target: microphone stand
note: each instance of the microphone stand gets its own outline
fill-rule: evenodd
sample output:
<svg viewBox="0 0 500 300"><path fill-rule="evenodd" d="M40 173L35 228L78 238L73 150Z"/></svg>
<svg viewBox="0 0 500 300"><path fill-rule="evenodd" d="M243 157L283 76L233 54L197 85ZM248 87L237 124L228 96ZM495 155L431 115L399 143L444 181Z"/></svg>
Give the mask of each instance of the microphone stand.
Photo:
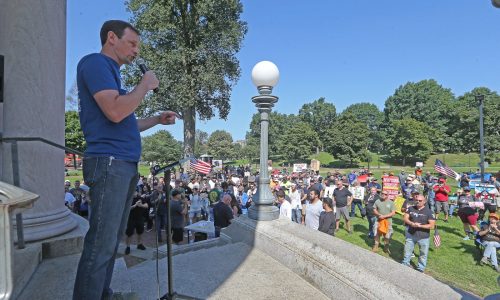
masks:
<svg viewBox="0 0 500 300"><path fill-rule="evenodd" d="M172 258L172 240L171 209L170 205L171 197L171 188L170 184L171 176L171 171L176 165L181 165L194 157L188 157L175 162L163 167L155 166L153 169L152 175L155 176L159 173L164 172L166 200L167 212L167 274L168 292L159 299L162 300L169 300L180 299L195 300L195 298L188 296L175 293L173 287L173 281Z"/></svg>

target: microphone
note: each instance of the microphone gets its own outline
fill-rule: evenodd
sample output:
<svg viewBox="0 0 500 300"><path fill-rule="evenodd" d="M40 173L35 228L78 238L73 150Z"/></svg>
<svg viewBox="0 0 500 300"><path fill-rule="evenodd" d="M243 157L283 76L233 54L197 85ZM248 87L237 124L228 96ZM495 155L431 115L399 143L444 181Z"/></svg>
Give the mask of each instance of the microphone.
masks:
<svg viewBox="0 0 500 300"><path fill-rule="evenodd" d="M143 63L142 62L138 64L140 69L142 73L143 74L144 74L148 71L149 71L148 67ZM153 90L154 93L158 93L159 92L159 88L158 87Z"/></svg>

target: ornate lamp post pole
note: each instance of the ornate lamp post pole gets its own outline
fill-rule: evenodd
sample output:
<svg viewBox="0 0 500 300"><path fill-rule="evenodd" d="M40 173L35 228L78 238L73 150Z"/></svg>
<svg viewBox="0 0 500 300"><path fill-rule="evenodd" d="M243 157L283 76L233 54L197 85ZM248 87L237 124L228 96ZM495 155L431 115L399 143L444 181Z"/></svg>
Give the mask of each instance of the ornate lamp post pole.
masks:
<svg viewBox="0 0 500 300"><path fill-rule="evenodd" d="M475 98L478 103L479 109L479 122L480 144L480 165L481 179L481 183L485 183L484 176L485 171L484 169L485 165L484 160L484 151L485 153L484 144L484 131L483 112L484 100L485 96L483 95L475 95Z"/></svg>
<svg viewBox="0 0 500 300"><path fill-rule="evenodd" d="M256 220L263 220L265 221L277 219L279 216L279 211L277 207L273 205L274 197L270 189L270 180L268 170L268 140L269 114L274 104L278 101L278 97L271 95L272 90L279 80L279 70L272 62L266 61L261 61L255 65L252 71L252 81L257 88L260 95L252 97L252 100L255 104L260 114L261 137L260 140L260 172L258 188L258 192L254 200L254 204L249 208L248 213L249 218Z"/></svg>

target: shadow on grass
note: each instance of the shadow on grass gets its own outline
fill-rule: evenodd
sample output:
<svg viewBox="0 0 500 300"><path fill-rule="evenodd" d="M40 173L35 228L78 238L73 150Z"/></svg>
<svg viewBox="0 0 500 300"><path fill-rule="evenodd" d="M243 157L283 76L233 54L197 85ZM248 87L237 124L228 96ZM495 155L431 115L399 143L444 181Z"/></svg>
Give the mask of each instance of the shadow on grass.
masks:
<svg viewBox="0 0 500 300"><path fill-rule="evenodd" d="M479 262L482 257L482 251L476 246L465 242L461 242L460 245L452 247L451 248L459 250L465 249L464 253L468 253L471 254L476 262L476 265L480 265L480 263Z"/></svg>
<svg viewBox="0 0 500 300"><path fill-rule="evenodd" d="M404 251L404 244L397 240L391 239L389 248L390 252L387 256L400 263L403 259ZM370 248L372 248L374 244L374 239L368 237L368 233L366 227L360 224L354 224L353 229L357 232L364 232L360 236L364 241L366 245ZM380 241L380 248L379 252L383 254L383 248L384 240L381 236Z"/></svg>

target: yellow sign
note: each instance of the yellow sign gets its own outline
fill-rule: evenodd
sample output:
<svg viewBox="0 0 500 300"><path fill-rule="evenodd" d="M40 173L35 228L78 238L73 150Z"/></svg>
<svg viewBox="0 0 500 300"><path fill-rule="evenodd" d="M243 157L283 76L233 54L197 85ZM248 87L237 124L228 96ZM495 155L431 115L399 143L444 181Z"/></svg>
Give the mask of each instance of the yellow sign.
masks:
<svg viewBox="0 0 500 300"><path fill-rule="evenodd" d="M395 209L396 207L396 213L400 214L404 214L405 213L401 212L401 209L404 203L405 199L403 197L399 196L394 199Z"/></svg>

